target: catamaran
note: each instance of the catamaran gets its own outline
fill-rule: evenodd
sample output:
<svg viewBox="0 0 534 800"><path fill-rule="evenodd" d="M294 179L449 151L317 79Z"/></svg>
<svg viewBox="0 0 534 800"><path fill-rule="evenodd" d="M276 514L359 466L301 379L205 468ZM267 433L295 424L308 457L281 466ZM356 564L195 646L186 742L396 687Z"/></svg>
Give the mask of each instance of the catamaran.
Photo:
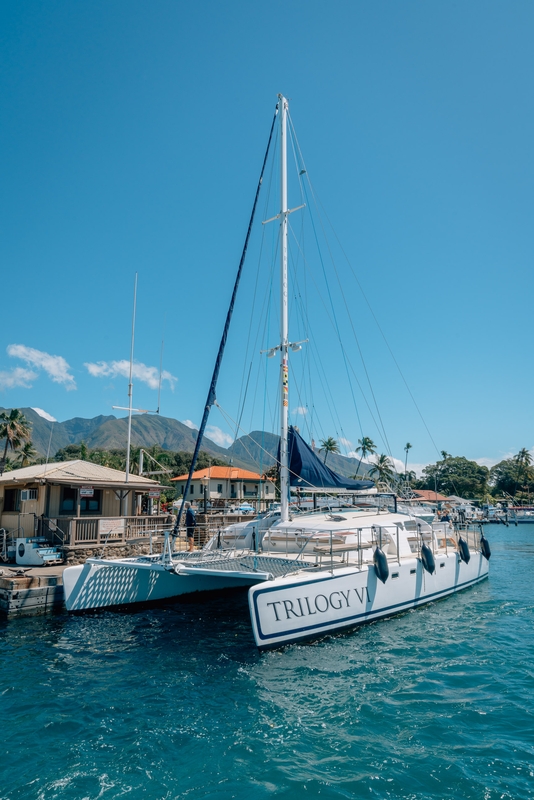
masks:
<svg viewBox="0 0 534 800"><path fill-rule="evenodd" d="M279 341L268 353L280 355L280 510L239 526L232 527L212 538L202 550L189 554L174 551L174 542L179 530L183 502L173 531L167 531L162 555L119 559L94 558L64 571L65 601L70 611L140 603L202 592L247 586L253 635L259 648L271 648L344 630L407 610L471 587L488 577L491 549L481 530L453 527L448 523L430 523L407 512L400 514L394 497L378 495L372 481L343 478L328 468L288 422L289 354L303 344L289 340L288 301L288 217L295 209L288 208L287 155L288 100L279 96L251 218L184 495L187 496L210 408L214 405L217 380L275 121L279 120L281 194L279 215L280 235L281 324ZM325 493L334 492L345 499L327 509L296 515L290 513L289 500L291 486Z"/></svg>

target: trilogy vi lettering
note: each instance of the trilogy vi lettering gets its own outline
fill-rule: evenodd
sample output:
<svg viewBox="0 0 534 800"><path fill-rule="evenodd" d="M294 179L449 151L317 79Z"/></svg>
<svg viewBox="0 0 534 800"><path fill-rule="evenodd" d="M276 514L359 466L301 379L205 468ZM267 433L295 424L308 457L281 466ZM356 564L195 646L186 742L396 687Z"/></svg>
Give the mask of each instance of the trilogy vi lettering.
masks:
<svg viewBox="0 0 534 800"><path fill-rule="evenodd" d="M362 604L366 601L371 602L367 586L360 589L353 589L334 591L329 594L318 594L314 597L300 597L292 600L288 599L270 602L265 605L272 608L277 622L288 620L293 617L298 618L326 613L330 609L337 611L351 607L351 599Z"/></svg>

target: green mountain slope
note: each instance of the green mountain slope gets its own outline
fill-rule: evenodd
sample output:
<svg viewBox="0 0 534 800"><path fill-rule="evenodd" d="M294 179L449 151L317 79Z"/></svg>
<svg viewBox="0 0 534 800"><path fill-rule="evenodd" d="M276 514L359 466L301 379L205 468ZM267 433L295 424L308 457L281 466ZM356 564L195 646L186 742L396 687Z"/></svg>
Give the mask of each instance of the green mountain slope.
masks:
<svg viewBox="0 0 534 800"><path fill-rule="evenodd" d="M249 434L239 438L231 445L227 452L232 453L234 457L252 460L256 470L269 468L274 462L278 451L279 436L271 433L259 431L254 431ZM359 459L350 458L337 454L330 453L327 458L327 466L344 477L350 477L356 474L359 463ZM368 471L363 464L359 471L362 478ZM325 455L316 451L319 458L323 459Z"/></svg>
<svg viewBox="0 0 534 800"><path fill-rule="evenodd" d="M32 427L32 442L39 455L46 457L50 441L50 452L53 456L57 450L71 444L77 443L89 437L93 431L109 420L116 420L113 415L108 416L100 415L91 419L75 418L62 422L52 423L44 419L30 407L25 407L20 409ZM0 408L0 412L12 410Z"/></svg>
<svg viewBox="0 0 534 800"><path fill-rule="evenodd" d="M41 456L46 456L51 435L50 453L52 457L60 448L83 441L91 449L125 449L127 440L127 419L101 415L90 419L76 417L62 422L51 423L41 417L31 408L20 408L32 426L32 440L35 448ZM255 431L239 438L228 448L223 448L205 436L202 445L203 450L238 467L255 471L263 471L273 464L277 456L279 436L268 432ZM193 452L198 431L190 428L177 420L156 415L133 415L132 420L132 445L147 448L157 444L164 450ZM358 460L330 453L326 463L335 471L348 478L356 473Z"/></svg>

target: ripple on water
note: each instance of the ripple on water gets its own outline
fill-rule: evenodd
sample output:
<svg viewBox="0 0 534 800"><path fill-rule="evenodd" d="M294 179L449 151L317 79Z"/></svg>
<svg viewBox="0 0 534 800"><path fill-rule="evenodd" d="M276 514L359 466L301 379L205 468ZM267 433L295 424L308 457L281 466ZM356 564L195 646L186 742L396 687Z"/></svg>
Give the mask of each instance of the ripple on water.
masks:
<svg viewBox="0 0 534 800"><path fill-rule="evenodd" d="M4 755L0 767L0 798L12 800L140 797L167 798L349 798L370 797L409 800L486 800L531 798L534 784L534 679L532 663L534 619L531 573L534 562L534 528L523 526L490 531L493 553L490 581L461 595L345 635L260 655L253 646L245 595L169 605L132 614L105 612L73 617L66 615L9 622L0 628L1 687L0 699L4 731Z"/></svg>

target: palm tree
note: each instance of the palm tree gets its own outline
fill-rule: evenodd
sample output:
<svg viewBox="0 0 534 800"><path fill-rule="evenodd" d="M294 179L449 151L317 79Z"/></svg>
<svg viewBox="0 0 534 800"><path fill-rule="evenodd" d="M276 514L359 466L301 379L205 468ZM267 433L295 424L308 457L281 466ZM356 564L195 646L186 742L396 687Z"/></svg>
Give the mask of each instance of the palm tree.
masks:
<svg viewBox="0 0 534 800"><path fill-rule="evenodd" d="M320 450L324 451L325 455L324 460L324 464L326 464L327 457L329 453L339 453L339 448L338 443L333 437L329 437L320 441Z"/></svg>
<svg viewBox="0 0 534 800"><path fill-rule="evenodd" d="M374 476L376 473L379 482L384 483L389 483L394 479L395 475L394 466L392 461L386 454L380 454L377 459L376 462L372 467L369 474Z"/></svg>
<svg viewBox="0 0 534 800"><path fill-rule="evenodd" d="M531 454L526 448L522 448L514 458L517 465L517 475L516 486L518 483L521 488L525 488L524 484L528 483L529 472L531 472L530 468L533 460ZM521 483L521 479L523 479L523 484Z"/></svg>
<svg viewBox="0 0 534 800"><path fill-rule="evenodd" d="M362 460L366 458L367 455L376 454L376 446L370 437L365 437L365 436L358 440L358 447L356 447L356 452L360 454L360 458L358 466L356 473L356 477L358 474L361 466Z"/></svg>
<svg viewBox="0 0 534 800"><path fill-rule="evenodd" d="M404 472L406 476L407 471L407 467L408 451L413 448L412 447L411 443L407 442L404 448L405 454L405 468Z"/></svg>
<svg viewBox="0 0 534 800"><path fill-rule="evenodd" d="M0 475L4 473L8 449L14 450L19 448L24 442L30 440L31 436L31 425L19 409L11 409L10 413L3 411L0 415L0 440L5 438L5 446L2 460L0 462Z"/></svg>
<svg viewBox="0 0 534 800"><path fill-rule="evenodd" d="M37 452L34 447L32 441L27 441L24 445L19 451L17 455L17 462L20 462L20 466L23 467L30 465L37 455Z"/></svg>

